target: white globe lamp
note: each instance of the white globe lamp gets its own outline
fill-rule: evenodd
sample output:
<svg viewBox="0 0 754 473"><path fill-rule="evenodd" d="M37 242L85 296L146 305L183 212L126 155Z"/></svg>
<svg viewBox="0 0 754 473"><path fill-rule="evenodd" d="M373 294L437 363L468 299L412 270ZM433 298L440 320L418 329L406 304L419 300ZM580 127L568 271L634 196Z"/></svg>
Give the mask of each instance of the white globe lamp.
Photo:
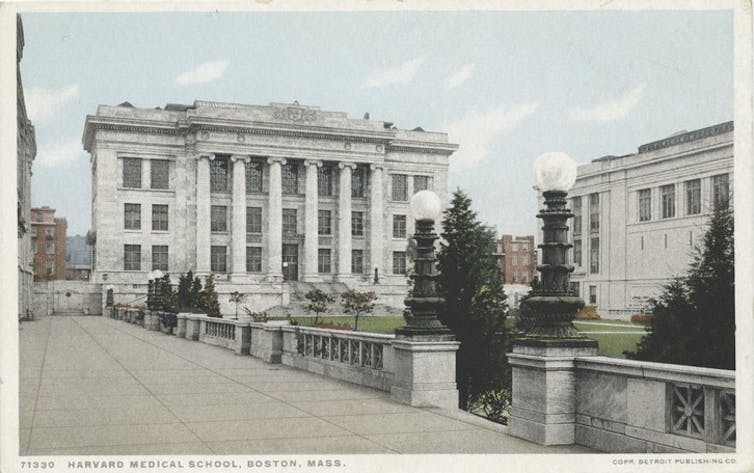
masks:
<svg viewBox="0 0 754 473"><path fill-rule="evenodd" d="M539 189L543 192L568 192L575 183L577 172L577 163L565 153L561 152L548 152L542 154L536 158L534 165L535 176Z"/></svg>
<svg viewBox="0 0 754 473"><path fill-rule="evenodd" d="M410 202L410 207L415 220L420 221L436 221L440 214L442 209L442 202L437 194L429 190L423 190L413 195Z"/></svg>

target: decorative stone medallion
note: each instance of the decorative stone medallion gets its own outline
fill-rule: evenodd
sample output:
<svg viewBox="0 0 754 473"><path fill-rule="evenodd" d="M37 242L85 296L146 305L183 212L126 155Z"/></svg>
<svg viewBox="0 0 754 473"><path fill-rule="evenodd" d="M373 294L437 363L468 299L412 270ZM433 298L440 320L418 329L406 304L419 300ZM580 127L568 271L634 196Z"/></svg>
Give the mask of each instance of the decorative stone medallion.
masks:
<svg viewBox="0 0 754 473"><path fill-rule="evenodd" d="M287 107L283 109L278 109L274 111L273 116L276 119L280 119L295 122L311 122L316 120L317 116L316 111L307 109L300 107L295 107Z"/></svg>
<svg viewBox="0 0 754 473"><path fill-rule="evenodd" d="M346 150L350 150L352 146L350 142L345 142L344 145L344 149Z"/></svg>
<svg viewBox="0 0 754 473"><path fill-rule="evenodd" d="M237 136L237 141L241 143L244 143L246 139L244 134L242 133L238 133Z"/></svg>
<svg viewBox="0 0 754 473"><path fill-rule="evenodd" d="M376 146L376 150L377 152L381 152L385 149L384 148L382 144L377 144Z"/></svg>
<svg viewBox="0 0 754 473"><path fill-rule="evenodd" d="M207 131L201 131L199 135L199 138L203 140L205 140L209 139L209 132Z"/></svg>

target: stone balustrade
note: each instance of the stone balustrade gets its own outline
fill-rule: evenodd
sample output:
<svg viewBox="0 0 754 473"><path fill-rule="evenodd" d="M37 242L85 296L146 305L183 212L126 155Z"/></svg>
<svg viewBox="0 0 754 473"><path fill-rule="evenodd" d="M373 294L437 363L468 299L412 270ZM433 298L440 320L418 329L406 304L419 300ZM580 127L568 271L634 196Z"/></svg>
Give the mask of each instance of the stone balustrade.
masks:
<svg viewBox="0 0 754 473"><path fill-rule="evenodd" d="M735 452L736 432L735 407L735 371L597 357L575 357L576 412L575 443L610 452L649 452L653 453L676 452Z"/></svg>

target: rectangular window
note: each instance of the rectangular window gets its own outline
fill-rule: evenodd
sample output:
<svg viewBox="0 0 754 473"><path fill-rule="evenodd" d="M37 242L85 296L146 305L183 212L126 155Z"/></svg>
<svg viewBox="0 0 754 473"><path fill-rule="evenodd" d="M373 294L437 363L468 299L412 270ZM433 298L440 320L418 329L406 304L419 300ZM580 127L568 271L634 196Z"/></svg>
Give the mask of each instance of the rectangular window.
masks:
<svg viewBox="0 0 754 473"><path fill-rule="evenodd" d="M352 236L364 236L364 212L360 211L353 211L352 214L351 224Z"/></svg>
<svg viewBox="0 0 754 473"><path fill-rule="evenodd" d="M427 190L429 189L429 176L414 176L414 187L413 192L416 193L420 191Z"/></svg>
<svg viewBox="0 0 754 473"><path fill-rule="evenodd" d="M246 207L246 233L262 233L262 207Z"/></svg>
<svg viewBox="0 0 754 473"><path fill-rule="evenodd" d="M392 181L391 182L392 188L391 197L393 201L408 201L408 190L407 183L408 175L394 174L391 177Z"/></svg>
<svg viewBox="0 0 754 473"><path fill-rule="evenodd" d="M675 216L675 187L673 183L669 185L665 185L660 188L661 192L662 214L662 218L671 218Z"/></svg>
<svg viewBox="0 0 754 473"><path fill-rule="evenodd" d="M152 231L168 231L169 226L168 221L168 205L164 205L152 204Z"/></svg>
<svg viewBox="0 0 754 473"><path fill-rule="evenodd" d="M36 254L38 251L38 245L37 240L32 240L32 254Z"/></svg>
<svg viewBox="0 0 754 473"><path fill-rule="evenodd" d="M651 220L651 189L643 189L638 191L638 218L640 222L647 221Z"/></svg>
<svg viewBox="0 0 754 473"><path fill-rule="evenodd" d="M318 273L331 273L331 249L320 248L318 251Z"/></svg>
<svg viewBox="0 0 754 473"><path fill-rule="evenodd" d="M516 255L515 254L512 258L512 264L513 266L517 266L518 264L518 259Z"/></svg>
<svg viewBox="0 0 754 473"><path fill-rule="evenodd" d="M592 305L596 305L597 303L597 287L595 286L589 286L589 304Z"/></svg>
<svg viewBox="0 0 754 473"><path fill-rule="evenodd" d="M364 273L364 253L362 249L357 249L352 251L351 272L357 274Z"/></svg>
<svg viewBox="0 0 754 473"><path fill-rule="evenodd" d="M289 162L282 166L282 194L298 194L298 167L296 163Z"/></svg>
<svg viewBox="0 0 754 473"><path fill-rule="evenodd" d="M246 193L261 192L263 191L263 162L252 160L245 164Z"/></svg>
<svg viewBox="0 0 754 473"><path fill-rule="evenodd" d="M591 239L590 252L590 273L594 274L599 273L600 261L599 262L600 254L600 238L596 237Z"/></svg>
<svg viewBox="0 0 754 473"><path fill-rule="evenodd" d="M578 235L582 233L582 197L574 197L572 200L574 218L573 225L573 234Z"/></svg>
<svg viewBox="0 0 754 473"><path fill-rule="evenodd" d="M123 158L123 186L130 188L141 188L142 168L141 158Z"/></svg>
<svg viewBox="0 0 754 473"><path fill-rule="evenodd" d="M393 274L407 274L406 259L406 252L393 252Z"/></svg>
<svg viewBox="0 0 754 473"><path fill-rule="evenodd" d="M227 248L224 246L211 246L211 262L210 268L212 272L219 273L225 273L227 270Z"/></svg>
<svg viewBox="0 0 754 473"><path fill-rule="evenodd" d="M52 228L46 228L45 231L46 237L47 239L54 238L54 232ZM138 205L137 203L136 205Z"/></svg>
<svg viewBox="0 0 754 473"><path fill-rule="evenodd" d="M406 230L406 215L393 215L393 234L392 232L394 238L406 238L407 231Z"/></svg>
<svg viewBox="0 0 754 473"><path fill-rule="evenodd" d="M126 203L124 206L124 229L135 230L140 230L140 213L141 205L139 204Z"/></svg>
<svg viewBox="0 0 754 473"><path fill-rule="evenodd" d="M49 260L47 261L46 262L46 271L47 275L52 275L54 272L54 268L55 268L53 260Z"/></svg>
<svg viewBox="0 0 754 473"><path fill-rule="evenodd" d="M168 271L168 246L164 245L152 245L152 270Z"/></svg>
<svg viewBox="0 0 754 473"><path fill-rule="evenodd" d="M600 209L599 211L600 203L599 194L595 193L589 195L590 222L590 232L599 232L600 226Z"/></svg>
<svg viewBox="0 0 754 473"><path fill-rule="evenodd" d="M701 214L701 183L700 179L685 181L686 201L686 214L689 215Z"/></svg>
<svg viewBox="0 0 754 473"><path fill-rule="evenodd" d="M229 158L226 156L216 156L215 159L210 161L210 186L211 192L229 192Z"/></svg>
<svg viewBox="0 0 754 473"><path fill-rule="evenodd" d="M227 207L225 206L211 205L211 232L227 232Z"/></svg>
<svg viewBox="0 0 754 473"><path fill-rule="evenodd" d="M297 233L297 209L282 209L282 228L283 236L287 238L295 237Z"/></svg>
<svg viewBox="0 0 754 473"><path fill-rule="evenodd" d="M140 271L141 255L141 245L124 245L124 271Z"/></svg>
<svg viewBox="0 0 754 473"><path fill-rule="evenodd" d="M151 186L152 189L169 189L169 160L150 160L151 170L150 168Z"/></svg>
<svg viewBox="0 0 754 473"><path fill-rule="evenodd" d="M333 196L333 167L329 165L324 165L318 168L318 195L323 196Z"/></svg>
<svg viewBox="0 0 754 473"><path fill-rule="evenodd" d="M331 210L318 210L318 234L323 235L332 235L331 220Z"/></svg>
<svg viewBox="0 0 754 473"><path fill-rule="evenodd" d="M577 266L582 266L582 239L574 239L573 244L573 264Z"/></svg>
<svg viewBox="0 0 754 473"><path fill-rule="evenodd" d="M49 241L47 242L46 243L46 253L49 254L53 254L55 253L55 249L54 242L50 241Z"/></svg>
<svg viewBox="0 0 754 473"><path fill-rule="evenodd" d="M713 204L714 210L718 210L722 208L726 208L728 206L730 198L729 179L728 173L712 177Z"/></svg>
<svg viewBox="0 0 754 473"><path fill-rule="evenodd" d="M351 181L351 193L352 197L360 198L365 197L366 189L366 169L364 165L359 165L354 169L352 170Z"/></svg>
<svg viewBox="0 0 754 473"><path fill-rule="evenodd" d="M259 273L262 271L262 247L246 247L246 272Z"/></svg>

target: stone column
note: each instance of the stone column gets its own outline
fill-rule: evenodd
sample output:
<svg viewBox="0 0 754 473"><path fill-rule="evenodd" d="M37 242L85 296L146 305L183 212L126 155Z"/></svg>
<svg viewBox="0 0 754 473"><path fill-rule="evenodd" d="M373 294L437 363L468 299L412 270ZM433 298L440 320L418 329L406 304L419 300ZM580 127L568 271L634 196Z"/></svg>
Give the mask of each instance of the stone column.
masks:
<svg viewBox="0 0 754 473"><path fill-rule="evenodd" d="M351 257L352 243L351 226L352 222L351 203L351 184L352 170L356 168L355 163L348 163L342 162L338 164L340 169L339 182L339 209L338 213L339 217L338 238L338 262L337 279L342 282L349 279L351 275Z"/></svg>
<svg viewBox="0 0 754 473"><path fill-rule="evenodd" d="M214 160L214 154L197 156L197 174L196 197L197 214L196 237L196 272L199 274L205 274L210 272L210 207L210 161Z"/></svg>
<svg viewBox="0 0 754 473"><path fill-rule="evenodd" d="M250 161L250 156L234 155L230 158L233 163L232 206L231 237L231 268L232 278L242 277L246 272L245 262L246 244L246 182L245 175L246 171L245 164Z"/></svg>
<svg viewBox="0 0 754 473"><path fill-rule="evenodd" d="M318 170L322 165L322 161L309 160L305 161L306 173L305 216L305 225L303 267L303 281L318 281L319 277L317 265L319 241L318 230Z"/></svg>
<svg viewBox="0 0 754 473"><path fill-rule="evenodd" d="M267 277L269 281L276 282L280 282L283 280L282 271L282 191L281 166L287 162L284 158L268 158L268 162L270 167L269 175L268 206L268 213L267 246L268 260Z"/></svg>
<svg viewBox="0 0 754 473"><path fill-rule="evenodd" d="M370 218L370 270L373 277L376 267L381 281L384 276L383 259L382 255L383 225L383 175L384 167L380 165L370 165L370 208L369 212Z"/></svg>

